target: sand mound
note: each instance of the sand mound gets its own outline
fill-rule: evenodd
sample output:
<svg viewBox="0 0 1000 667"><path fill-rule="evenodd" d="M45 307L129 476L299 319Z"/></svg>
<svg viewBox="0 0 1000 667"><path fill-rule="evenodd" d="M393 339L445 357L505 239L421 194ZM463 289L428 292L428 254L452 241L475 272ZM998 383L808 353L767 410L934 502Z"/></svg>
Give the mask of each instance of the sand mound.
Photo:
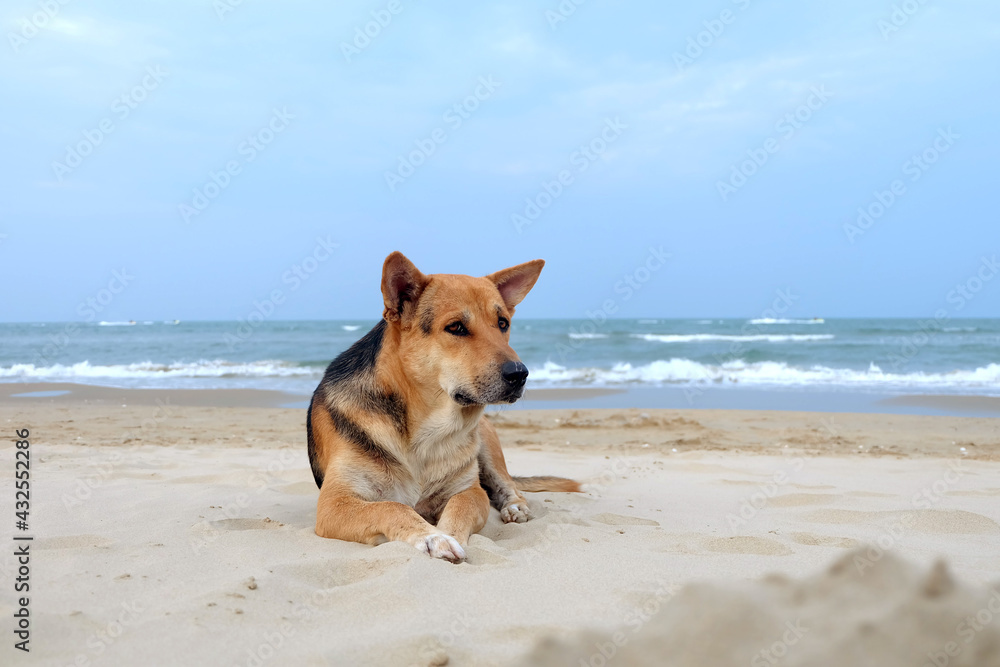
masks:
<svg viewBox="0 0 1000 667"><path fill-rule="evenodd" d="M869 665L883 667L1000 667L1000 583L981 591L956 583L942 561L925 573L889 554L865 548L848 553L820 575L797 582L777 575L758 582L725 587L714 584L690 584L672 596L668 590L649 598L619 630L611 635L590 631L565 639L550 638L542 641L522 664L537 667L663 666L784 666Z"/></svg>

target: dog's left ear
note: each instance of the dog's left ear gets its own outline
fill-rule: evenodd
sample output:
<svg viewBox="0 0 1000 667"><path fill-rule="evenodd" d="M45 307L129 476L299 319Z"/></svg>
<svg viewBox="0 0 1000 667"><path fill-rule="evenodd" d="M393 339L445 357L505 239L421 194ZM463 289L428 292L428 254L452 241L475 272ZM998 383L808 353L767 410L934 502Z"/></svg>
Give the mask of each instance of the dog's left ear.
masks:
<svg viewBox="0 0 1000 667"><path fill-rule="evenodd" d="M545 263L543 259L537 259L490 274L486 278L495 284L508 310L512 311L522 301L535 284Z"/></svg>

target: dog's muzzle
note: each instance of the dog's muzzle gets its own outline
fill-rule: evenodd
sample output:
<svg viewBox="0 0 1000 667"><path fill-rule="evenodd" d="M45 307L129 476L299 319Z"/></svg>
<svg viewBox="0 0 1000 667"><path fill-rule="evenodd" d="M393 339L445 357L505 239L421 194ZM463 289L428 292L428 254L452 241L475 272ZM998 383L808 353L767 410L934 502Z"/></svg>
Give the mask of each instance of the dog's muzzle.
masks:
<svg viewBox="0 0 1000 667"><path fill-rule="evenodd" d="M529 372L525 365L519 361L508 361L501 364L499 381L495 378L482 385L478 385L476 389L462 388L452 393L452 397L458 404L463 406L508 403L513 403L521 398Z"/></svg>

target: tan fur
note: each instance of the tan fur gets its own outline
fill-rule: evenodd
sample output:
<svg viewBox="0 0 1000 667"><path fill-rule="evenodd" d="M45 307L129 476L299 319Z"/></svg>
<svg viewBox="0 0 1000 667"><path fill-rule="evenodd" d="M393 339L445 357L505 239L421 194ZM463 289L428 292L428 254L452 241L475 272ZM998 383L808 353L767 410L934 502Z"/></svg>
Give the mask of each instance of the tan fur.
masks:
<svg viewBox="0 0 1000 667"><path fill-rule="evenodd" d="M519 491L534 492L581 492L580 484L574 480L548 476L530 477L531 478L515 477L512 478Z"/></svg>
<svg viewBox="0 0 1000 667"><path fill-rule="evenodd" d="M433 556L457 562L465 558L467 539L485 525L491 501L506 522L529 520L528 505L520 491L579 490L578 483L560 478L510 478L495 429L483 414L486 404L516 401L524 383L504 370L519 360L502 325L534 284L544 263L538 259L482 278L460 275L423 275L401 253L392 253L383 266L384 322L332 363L313 398L309 413L310 458L320 489L315 532L320 536L373 544L394 540L405 541ZM466 334L455 334L459 322Z"/></svg>

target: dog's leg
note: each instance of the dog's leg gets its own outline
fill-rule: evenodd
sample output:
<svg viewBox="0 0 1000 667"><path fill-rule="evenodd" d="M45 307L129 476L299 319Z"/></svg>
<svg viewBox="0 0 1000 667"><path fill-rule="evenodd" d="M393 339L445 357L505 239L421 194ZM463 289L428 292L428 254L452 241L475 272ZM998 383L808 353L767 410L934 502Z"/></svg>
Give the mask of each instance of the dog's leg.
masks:
<svg viewBox="0 0 1000 667"><path fill-rule="evenodd" d="M480 478L481 484L488 494L491 503L500 513L502 520L506 523L524 523L532 518L525 498L521 495L507 470L498 435L493 425L484 416L479 423L481 442L479 456Z"/></svg>
<svg viewBox="0 0 1000 667"><path fill-rule="evenodd" d="M490 502L486 493L479 484L475 485L451 497L446 504L437 525L440 530L454 537L462 547L466 545L471 534L478 532L485 524L489 514Z"/></svg>
<svg viewBox="0 0 1000 667"><path fill-rule="evenodd" d="M376 545L388 541L404 541L435 558L439 558L458 563L466 558L465 552L457 540L446 532L429 524L411 507L400 503L387 501L366 501L328 478L321 489L317 509L316 535L323 537Z"/></svg>

